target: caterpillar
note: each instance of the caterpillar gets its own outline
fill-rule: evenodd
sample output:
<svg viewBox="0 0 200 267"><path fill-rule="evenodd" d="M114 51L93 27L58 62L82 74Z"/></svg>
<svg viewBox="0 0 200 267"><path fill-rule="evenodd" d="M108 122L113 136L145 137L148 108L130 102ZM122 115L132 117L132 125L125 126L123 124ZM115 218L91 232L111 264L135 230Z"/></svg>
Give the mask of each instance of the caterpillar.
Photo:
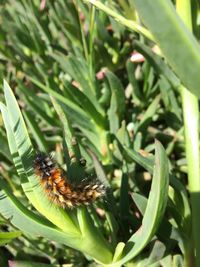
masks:
<svg viewBox="0 0 200 267"><path fill-rule="evenodd" d="M63 208L73 208L82 205L88 205L93 202L97 199L105 196L106 192L106 187L98 180L81 182L80 184L73 184L68 181L66 174L62 168L58 166L58 165L52 158L52 157L43 153L38 153L35 158L33 163L33 167L36 175L39 179L40 183L47 195L50 200L57 205Z"/></svg>

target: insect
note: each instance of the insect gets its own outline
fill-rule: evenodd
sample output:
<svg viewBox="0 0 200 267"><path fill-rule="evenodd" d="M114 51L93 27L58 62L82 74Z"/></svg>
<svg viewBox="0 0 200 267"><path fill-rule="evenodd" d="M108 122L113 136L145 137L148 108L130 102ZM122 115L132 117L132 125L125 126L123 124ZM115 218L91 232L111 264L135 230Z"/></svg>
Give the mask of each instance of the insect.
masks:
<svg viewBox="0 0 200 267"><path fill-rule="evenodd" d="M36 175L40 180L41 185L44 189L49 199L54 203L59 206L63 208L73 208L82 205L88 205L93 202L97 199L105 196L106 192L106 187L98 180L81 182L80 184L76 184L74 185L67 180L66 174L62 168L58 166L51 156L47 155L43 153L38 153L33 163L34 170Z"/></svg>

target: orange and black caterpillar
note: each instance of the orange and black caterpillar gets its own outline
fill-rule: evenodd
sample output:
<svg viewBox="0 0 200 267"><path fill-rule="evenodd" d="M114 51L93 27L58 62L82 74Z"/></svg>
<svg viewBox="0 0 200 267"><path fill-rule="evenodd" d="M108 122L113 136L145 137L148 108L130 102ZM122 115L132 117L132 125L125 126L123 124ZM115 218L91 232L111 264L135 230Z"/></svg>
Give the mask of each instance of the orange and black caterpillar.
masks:
<svg viewBox="0 0 200 267"><path fill-rule="evenodd" d="M61 207L66 208L71 208L82 205L87 205L93 202L98 198L105 196L106 192L105 186L101 182L97 180L91 181L86 181L81 183L77 185L73 185L68 181L65 173L52 159L52 157L47 155L43 153L38 153L34 161L33 165L35 173L40 179L40 183L44 189L48 196L51 201Z"/></svg>

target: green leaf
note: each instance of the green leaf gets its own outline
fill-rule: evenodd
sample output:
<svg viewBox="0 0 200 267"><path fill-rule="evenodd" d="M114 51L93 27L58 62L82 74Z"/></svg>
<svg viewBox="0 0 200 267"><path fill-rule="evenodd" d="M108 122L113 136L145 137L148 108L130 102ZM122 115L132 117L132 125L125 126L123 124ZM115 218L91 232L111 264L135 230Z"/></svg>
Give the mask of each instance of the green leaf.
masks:
<svg viewBox="0 0 200 267"><path fill-rule="evenodd" d="M125 108L125 95L123 87L120 81L113 73L108 71L107 73L106 71L106 76L110 87L111 93L111 98L110 107L108 111L108 115L110 124L110 129L112 133L116 133L120 126L120 124L124 116Z"/></svg>
<svg viewBox="0 0 200 267"><path fill-rule="evenodd" d="M117 212L117 210L116 203L114 198L113 193L108 180L104 171L103 167L97 157L92 153L91 154L92 158L94 162L94 166L98 179L106 186L107 190L106 200L104 204L106 208L106 210L105 214L109 225L112 242L114 244L116 244L116 240L118 229L119 231L119 226L117 221L116 219L118 210Z"/></svg>
<svg viewBox="0 0 200 267"><path fill-rule="evenodd" d="M176 122L178 120L181 121L182 119L182 110L175 95L175 92L168 81L167 81L166 77L165 77L162 75L159 80L159 86L161 93L162 99L165 106L166 112L165 111L166 116L166 120L169 121L169 125L173 128L174 122L171 126L171 116L169 116L169 112L174 115L177 120L175 121L175 118L174 121Z"/></svg>
<svg viewBox="0 0 200 267"><path fill-rule="evenodd" d="M132 91L133 101L134 101L139 104L140 102L141 99L142 101L142 96L138 81L137 80L135 74L136 67L134 63L129 60L127 60L126 65L127 72L129 81L132 86Z"/></svg>
<svg viewBox="0 0 200 267"><path fill-rule="evenodd" d="M137 128L137 132L144 132L147 128L148 126L151 122L154 115L155 115L159 105L161 96L159 95L158 94L149 106L142 117L142 118Z"/></svg>
<svg viewBox="0 0 200 267"><path fill-rule="evenodd" d="M76 182L85 177L85 174L83 169L80 163L81 156L79 146L78 144L69 120L64 112L63 113L62 105L59 105L59 103L55 98L51 97L52 102L57 113L59 117L62 122L63 132L64 136L64 140L67 152L65 152L65 156L67 167L67 175L71 181ZM71 161L71 159L72 158L75 160Z"/></svg>
<svg viewBox="0 0 200 267"><path fill-rule="evenodd" d="M177 179L173 179L172 181L173 183L173 187L175 188L170 188L169 195L171 201L170 204L174 216L173 216L180 229L182 229L181 233L184 237L183 240L185 243L186 248L191 236L190 237L191 232L191 210L187 192L183 184L178 181Z"/></svg>
<svg viewBox="0 0 200 267"><path fill-rule="evenodd" d="M125 243L121 242L119 242L116 247L115 252L113 259L114 262L120 259L122 255L124 247L125 247Z"/></svg>
<svg viewBox="0 0 200 267"><path fill-rule="evenodd" d="M0 130L0 153L4 155L9 161L12 161L12 158L9 151L8 147L8 143L5 137Z"/></svg>
<svg viewBox="0 0 200 267"><path fill-rule="evenodd" d="M152 174L153 172L153 162L152 158L146 157L144 157L137 152L125 146L123 146L124 150L126 155L128 156L136 162L141 166L145 168L146 170Z"/></svg>
<svg viewBox="0 0 200 267"><path fill-rule="evenodd" d="M123 173L121 180L120 195L120 199L119 206L120 216L121 222L123 226L122 229L122 233L125 240L127 240L129 236L128 218L129 214L129 194L128 196L129 189L128 178L129 178L127 174L125 173Z"/></svg>
<svg viewBox="0 0 200 267"><path fill-rule="evenodd" d="M132 193L131 196L133 199L133 200L141 214L143 215L145 212L147 204L147 199L143 196L137 193Z"/></svg>
<svg viewBox="0 0 200 267"><path fill-rule="evenodd" d="M110 266L120 266L131 259L138 255L145 246L146 246L153 236L158 228L163 216L167 202L168 197L169 173L168 164L166 164L168 161L165 151L162 145L157 141L156 141L155 145L156 149L155 156L155 162L153 178L150 192L144 216L142 221L142 225L140 229L131 237L126 245L124 250L122 259Z"/></svg>
<svg viewBox="0 0 200 267"><path fill-rule="evenodd" d="M0 105L2 116L6 130L8 142L9 147L12 158L13 156L13 161L15 165L17 171L21 179L21 181L22 187L27 185L27 187L29 183L26 175L23 168L21 160L18 153L17 147L13 133L10 125L9 118L8 110L4 104L0 103ZM31 198L31 196L34 200L34 194L29 193L29 198Z"/></svg>
<svg viewBox="0 0 200 267"><path fill-rule="evenodd" d="M136 267L137 265L137 264L142 267L154 267L160 267L160 261L166 253L166 248L165 244L160 242L161 241L156 240L155 242L151 242L153 243L150 249L150 252L147 253L147 256L145 253L145 258L144 255L140 256L139 256L134 260L133 261ZM167 265L170 266L172 265ZM142 258L144 257L144 259Z"/></svg>
<svg viewBox="0 0 200 267"><path fill-rule="evenodd" d="M6 244L10 242L15 238L19 237L22 233L20 231L17 231L13 232L0 232L0 246L6 245Z"/></svg>
<svg viewBox="0 0 200 267"><path fill-rule="evenodd" d="M174 71L188 89L197 96L200 97L200 89L199 91L200 77L199 73L200 65L200 47L197 41L190 31L187 28L176 12L174 6L170 0L153 0L155 1L147 0L132 0L142 20L146 26L152 33L157 43L161 49L168 62ZM192 66L189 65L192 61Z"/></svg>

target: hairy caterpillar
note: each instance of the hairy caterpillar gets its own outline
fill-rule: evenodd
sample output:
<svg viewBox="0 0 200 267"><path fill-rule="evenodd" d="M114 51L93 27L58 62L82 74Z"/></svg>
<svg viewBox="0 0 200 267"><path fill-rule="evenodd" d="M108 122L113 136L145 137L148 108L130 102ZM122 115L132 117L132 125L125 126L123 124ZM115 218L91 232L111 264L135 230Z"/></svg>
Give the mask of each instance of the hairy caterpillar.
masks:
<svg viewBox="0 0 200 267"><path fill-rule="evenodd" d="M82 205L88 205L93 202L97 199L102 197L106 195L106 190L105 186L98 180L90 181L86 181L76 185L74 185L69 182L63 169L58 166L52 159L52 157L47 155L43 153L39 153L36 157L33 164L34 170L36 175L40 180L41 185L44 189L49 199L54 203L59 206L63 208L73 208Z"/></svg>

